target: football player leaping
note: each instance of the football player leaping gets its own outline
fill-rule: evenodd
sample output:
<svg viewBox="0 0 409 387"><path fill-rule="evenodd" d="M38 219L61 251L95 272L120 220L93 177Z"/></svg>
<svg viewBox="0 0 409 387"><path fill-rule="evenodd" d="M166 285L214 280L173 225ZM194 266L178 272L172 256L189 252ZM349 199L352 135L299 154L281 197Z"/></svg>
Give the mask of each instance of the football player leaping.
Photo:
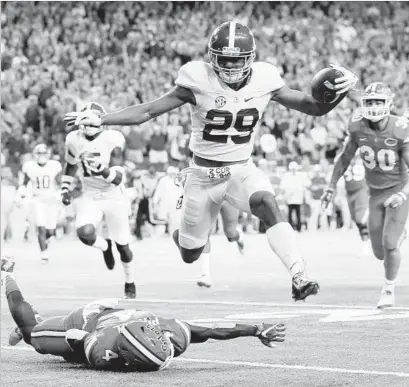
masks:
<svg viewBox="0 0 409 387"><path fill-rule="evenodd" d="M394 116L390 112L393 96L389 87L380 82L370 84L365 90L361 102L361 109L362 115L354 115L349 122L349 136L342 152L335 165L329 186L322 196L322 204L326 208L331 201L337 182L347 169L356 152L359 148L365 171L366 180L370 191L368 224L373 253L379 259L384 261L385 277L380 299L377 306L381 308L393 306L395 302L394 292L395 282L398 274L401 258L399 248L406 235L405 227L409 208L408 200L409 190L408 168L409 162L409 122L406 118Z"/></svg>
<svg viewBox="0 0 409 387"><path fill-rule="evenodd" d="M85 363L99 369L146 371L162 370L168 366L173 358L183 354L191 343L204 343L209 339L226 340L242 337L257 337L266 347L274 347L285 340L285 324L262 324L258 325L236 324L219 324L215 327L202 326L175 319L161 317L147 311L131 309L119 309L117 300L111 299L99 300L74 310L66 316L56 316L43 319L35 308L25 300L14 278L15 260L11 257L2 257L1 266L1 274L5 284L5 292L10 312L17 326L9 336L9 345L15 345L23 339L39 353L60 356L68 361Z"/></svg>
<svg viewBox="0 0 409 387"><path fill-rule="evenodd" d="M224 199L240 210L256 215L263 221L267 229L266 234L271 248L280 258L292 276L293 298L298 301L318 292L318 284L304 276L305 263L297 246L296 236L291 227L284 219L276 203L272 187L267 177L252 163L251 155L254 143L254 129L270 101L277 102L288 108L297 110L310 115L323 115L333 109L356 83L357 79L349 70L337 67L344 75L336 80L339 97L335 102L328 104L320 103L305 93L287 88L276 67L266 62L254 62L256 46L252 32L243 24L234 21L224 23L213 32L209 42L210 63L195 61L185 64L179 71L174 89L153 102L131 106L122 110L102 116L88 112L75 112L66 114L65 121L94 126L107 125L137 125L188 103L191 109L192 131L190 146L193 157L185 185L181 227L173 235L185 263L192 263L199 258L207 241L210 230L217 217Z"/></svg>
<svg viewBox="0 0 409 387"><path fill-rule="evenodd" d="M51 152L49 148L44 144L37 144L33 151L34 159L25 163L22 168L22 179L21 184L18 190L18 194L23 199L26 195L27 185L30 181L32 190L32 206L41 254L41 262L46 264L49 260L49 247L51 242L55 236L60 203L58 201L57 181L62 171L62 167L60 162L55 160L50 160Z"/></svg>
<svg viewBox="0 0 409 387"><path fill-rule="evenodd" d="M129 247L130 235L129 217L130 211L130 204L125 192L123 182L124 178L123 155L125 144L125 139L122 133L116 130L106 129L102 126L92 126L80 124L78 129L67 134L65 146L66 150L65 155L66 162L64 174L62 178L62 201L66 205L71 203L70 186L80 164L82 169L82 175L83 195L76 201L76 228L79 239L85 244L96 248L102 251L106 265L111 271L115 264L111 239L105 239L98 235L96 228L104 216L110 236L115 243L122 263L125 275L125 298L135 298L136 294L133 271L133 254ZM107 112L99 103L89 102L82 111L98 116Z"/></svg>

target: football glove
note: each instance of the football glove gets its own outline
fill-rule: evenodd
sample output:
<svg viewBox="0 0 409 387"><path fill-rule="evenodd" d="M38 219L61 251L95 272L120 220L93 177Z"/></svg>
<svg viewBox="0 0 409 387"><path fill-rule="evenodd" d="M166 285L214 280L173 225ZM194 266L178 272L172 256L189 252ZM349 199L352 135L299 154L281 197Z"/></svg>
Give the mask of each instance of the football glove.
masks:
<svg viewBox="0 0 409 387"><path fill-rule="evenodd" d="M96 176L101 175L106 166L99 162L95 157L95 156L88 152L84 152L80 157L83 163L84 168L86 169L89 174Z"/></svg>
<svg viewBox="0 0 409 387"><path fill-rule="evenodd" d="M66 206L70 205L72 199L70 191L67 189L62 189L61 192L61 197L62 203Z"/></svg>
<svg viewBox="0 0 409 387"><path fill-rule="evenodd" d="M384 207L388 207L394 209L399 208L407 199L407 195L403 192L399 192L390 196L384 203Z"/></svg>
<svg viewBox="0 0 409 387"><path fill-rule="evenodd" d="M337 94L343 94L348 92L353 89L358 81L358 78L350 71L346 69L345 68L334 64L330 64L331 67L336 70L340 71L343 75L342 77L335 79L335 89L337 89Z"/></svg>
<svg viewBox="0 0 409 387"><path fill-rule="evenodd" d="M328 210L329 206L332 201L334 194L334 189L330 188L327 188L322 195L320 199L321 201L321 207L324 211Z"/></svg>
<svg viewBox="0 0 409 387"><path fill-rule="evenodd" d="M81 112L72 112L66 113L64 117L64 121L68 127L82 125L87 126L100 127L102 124L102 120L101 115L91 110Z"/></svg>
<svg viewBox="0 0 409 387"><path fill-rule="evenodd" d="M286 329L285 325L281 323L277 324L267 324L263 323L263 324L257 326L256 338L258 337L262 344L268 347L273 348L277 346L273 342L284 342L285 340Z"/></svg>

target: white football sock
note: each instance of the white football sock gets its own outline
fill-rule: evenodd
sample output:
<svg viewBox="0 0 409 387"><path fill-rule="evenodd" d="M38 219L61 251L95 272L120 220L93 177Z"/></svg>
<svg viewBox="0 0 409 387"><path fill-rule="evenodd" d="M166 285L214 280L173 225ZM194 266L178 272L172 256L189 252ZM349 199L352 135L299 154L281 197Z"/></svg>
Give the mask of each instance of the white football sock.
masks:
<svg viewBox="0 0 409 387"><path fill-rule="evenodd" d="M304 273L305 266L305 262L301 256L298 246L296 235L290 224L286 222L280 222L268 229L266 233L270 246L274 253L279 257L293 278L295 274Z"/></svg>
<svg viewBox="0 0 409 387"><path fill-rule="evenodd" d="M134 281L134 269L133 260L130 262L125 262L121 261L122 263L124 272L125 280L126 283L133 283Z"/></svg>
<svg viewBox="0 0 409 387"><path fill-rule="evenodd" d="M204 275L210 276L210 253L202 253L200 257L201 268L202 272L201 274Z"/></svg>
<svg viewBox="0 0 409 387"><path fill-rule="evenodd" d="M108 245L107 241L103 238L99 236L97 236L95 241L93 245L91 246L100 249L102 251L106 251L108 249Z"/></svg>
<svg viewBox="0 0 409 387"><path fill-rule="evenodd" d="M237 227L237 231L239 235L239 238L237 242L242 243L244 238L244 234L241 228L239 227Z"/></svg>
<svg viewBox="0 0 409 387"><path fill-rule="evenodd" d="M395 281L393 281L385 279L382 291L391 291L393 294L395 287Z"/></svg>

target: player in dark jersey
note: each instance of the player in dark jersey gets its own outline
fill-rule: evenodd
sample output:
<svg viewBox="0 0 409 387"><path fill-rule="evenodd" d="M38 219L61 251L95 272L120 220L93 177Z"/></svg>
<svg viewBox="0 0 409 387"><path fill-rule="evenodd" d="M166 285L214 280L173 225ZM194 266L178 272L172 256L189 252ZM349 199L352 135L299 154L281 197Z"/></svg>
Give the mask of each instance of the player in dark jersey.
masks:
<svg viewBox="0 0 409 387"><path fill-rule="evenodd" d="M367 255L371 252L368 227L368 218L369 212L368 208L369 204L369 199L368 186L365 179L365 169L362 160L359 155L359 151L358 151L352 161L344 175L345 188L348 205L352 219L355 223L358 229L363 245L362 249L359 255L362 257Z"/></svg>
<svg viewBox="0 0 409 387"><path fill-rule="evenodd" d="M203 343L209 339L226 340L241 337L257 337L265 346L274 347L276 343L285 341L285 326L281 324L265 324L257 325L235 324L234 326L210 328L196 325L176 319L163 318L147 311L117 308L117 300L109 299L95 301L74 310L66 316L56 316L45 319L41 318L32 305L25 300L14 278L15 260L11 257L2 257L1 264L2 282L5 281L5 291L11 315L18 326L18 330L13 330L12 335L21 334L21 338L38 352L62 357L67 361L84 363L99 369L109 369L143 371L161 370L167 367L173 358L185 352L190 343Z"/></svg>
<svg viewBox="0 0 409 387"><path fill-rule="evenodd" d="M395 301L394 291L395 283L401 261L400 246L406 235L405 227L409 208L408 200L409 190L408 176L409 154L409 123L406 118L395 116L390 114L393 96L389 87L379 82L371 84L366 88L362 98L361 115L354 115L349 124L349 136L342 152L335 165L329 186L322 197L322 205L326 208L331 201L337 181L346 171L352 159L359 148L365 171L365 175L370 194L369 207L369 233L374 254L379 259L384 261L385 273L385 281L378 304L378 308L393 306Z"/></svg>

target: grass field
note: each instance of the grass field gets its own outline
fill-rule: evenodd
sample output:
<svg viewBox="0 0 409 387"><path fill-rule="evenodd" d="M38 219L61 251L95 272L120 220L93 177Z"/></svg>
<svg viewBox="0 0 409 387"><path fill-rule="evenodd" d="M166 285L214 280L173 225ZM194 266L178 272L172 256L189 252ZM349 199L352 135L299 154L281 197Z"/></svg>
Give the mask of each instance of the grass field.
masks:
<svg viewBox="0 0 409 387"><path fill-rule="evenodd" d="M397 303L395 308L381 312L375 309L382 283L383 271L381 263L374 258L357 258L356 253L359 249L359 239L356 232L300 233L299 240L308 263L309 276L319 279L321 291L318 296L309 298L306 303L292 303L290 291L290 279L279 259L271 254L265 237L261 235L247 236L245 257L240 255L233 244L229 244L222 236L214 236L212 266L214 285L211 289L198 288L194 282L200 270L197 264L187 265L183 263L170 239L156 238L133 244L138 295L136 301L121 301L122 305L151 311L164 316L204 322L231 321L243 321L254 323L265 321L284 321L287 325L287 342L274 349L265 348L256 338L245 338L224 342L212 342L192 346L165 371L147 374L98 372L81 366L69 364L55 357L39 355L23 343L15 347L8 347L8 334L13 325L4 296L1 297L1 362L3 387L26 386L38 387L155 386L235 386L307 386L355 386L359 387L396 386L409 386L409 261L404 259L396 289ZM32 301L44 316L63 315L72 309L96 298L123 296L122 268L119 261L113 272L106 270L100 253L73 241L63 241L54 246L53 260L47 265L40 264L36 245L26 244L16 249L16 278L26 299ZM404 257L409 254L409 245L406 241L403 246Z"/></svg>

